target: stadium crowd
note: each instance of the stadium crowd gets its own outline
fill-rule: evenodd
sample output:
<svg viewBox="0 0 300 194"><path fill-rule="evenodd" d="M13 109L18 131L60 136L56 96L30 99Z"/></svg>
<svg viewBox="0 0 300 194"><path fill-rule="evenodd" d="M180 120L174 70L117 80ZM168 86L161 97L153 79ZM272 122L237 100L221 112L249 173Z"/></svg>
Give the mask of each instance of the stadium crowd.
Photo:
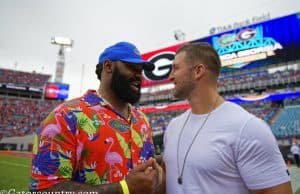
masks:
<svg viewBox="0 0 300 194"><path fill-rule="evenodd" d="M220 78L218 83L220 92L227 91L235 90L248 89L259 87L274 86L282 84L289 84L294 83L300 80L300 72L299 70L289 69L290 70L279 71L273 72L275 73L270 73L269 74L267 70L261 71L259 71L243 74L232 76L228 76L222 77Z"/></svg>
<svg viewBox="0 0 300 194"><path fill-rule="evenodd" d="M219 92L227 98L244 95L242 93L248 94L253 89L263 88L270 93L274 90L269 87L282 85L285 90L292 90L296 87L293 84L300 81L300 70L288 69L290 70L278 71L271 73L266 70L260 71L255 71L247 73L235 75L228 76L224 76L224 75L220 77L218 82L219 88ZM170 90L166 90L148 93L143 93L141 101L147 103L158 101L167 100L173 100L172 89L168 89Z"/></svg>
<svg viewBox="0 0 300 194"><path fill-rule="evenodd" d="M19 71L10 70L6 69L1 69L0 67L0 83L9 84L13 84L21 86L28 86L43 87L50 78L52 76L43 74L35 73L36 72L31 73Z"/></svg>
<svg viewBox="0 0 300 194"><path fill-rule="evenodd" d="M39 100L20 98L4 97L0 97L0 110L1 108L0 117L0 134L7 137L12 136L20 136L24 135L31 134L36 130L40 123L53 108L58 105L62 101L48 100Z"/></svg>
<svg viewBox="0 0 300 194"><path fill-rule="evenodd" d="M20 136L33 133L37 128L40 123L51 110L61 102L56 100L45 100L41 99L37 100L27 98L23 98L0 96L0 134L3 136ZM263 119L271 125L273 131L277 137L284 137L293 135L300 136L300 123L297 119L297 112L300 112L299 108L286 111L283 106L300 105L300 99L298 98L284 100L283 104L278 104L268 101L261 101L242 104L243 107L253 114ZM265 70L231 76L222 76L219 80L219 86L225 90L248 88L246 95L250 95L249 88L259 85L286 84L297 82L300 80L300 70L289 69L284 71L277 71L273 73L269 73ZM17 85L42 86L49 80L50 76L42 74L21 72L12 70L0 69L0 83L12 83ZM178 109L170 111L161 111L147 112L153 131L164 131L171 119L185 111L185 109ZM157 106L164 102L164 106L167 106L166 102L173 99L172 89L149 93L143 93L141 99L141 106ZM223 96L228 99L234 97L243 95L242 89L236 93L224 93ZM289 117L280 118L281 112L295 115L296 120L293 124ZM283 88L275 89L271 87L264 90L270 93L280 90L289 90L289 88ZM160 104L154 102L160 99ZM284 132L287 128L292 131ZM292 86L292 90L299 88ZM177 101L183 103L185 102Z"/></svg>
<svg viewBox="0 0 300 194"><path fill-rule="evenodd" d="M300 120L299 122L300 114L300 98L291 98L293 99L288 99L283 102L284 106L280 103L275 103L271 101L262 101L252 102L241 104L248 111L258 117L264 120L270 125L272 130L274 134L277 138L285 138L295 136L300 138ZM154 131L159 131L164 130L171 119L180 114L186 110L176 110L174 111L161 111L146 113L149 117L150 122Z"/></svg>
<svg viewBox="0 0 300 194"><path fill-rule="evenodd" d="M12 136L19 136L31 134L36 130L40 123L53 108L55 108L62 101L52 100L37 100L21 98L4 97L0 97L0 109L2 110L0 113L0 134L7 137ZM261 101L242 104L243 107L253 114L264 120L271 125L273 131L277 137L282 138L293 136L300 136L300 125L298 112L300 113L300 98L292 98L284 101L285 108L278 104L268 101ZM185 111L183 108L178 110L150 112L146 113L149 118L150 123L154 131L164 131L170 120ZM283 119L279 116L282 111ZM291 106L296 108L290 109Z"/></svg>

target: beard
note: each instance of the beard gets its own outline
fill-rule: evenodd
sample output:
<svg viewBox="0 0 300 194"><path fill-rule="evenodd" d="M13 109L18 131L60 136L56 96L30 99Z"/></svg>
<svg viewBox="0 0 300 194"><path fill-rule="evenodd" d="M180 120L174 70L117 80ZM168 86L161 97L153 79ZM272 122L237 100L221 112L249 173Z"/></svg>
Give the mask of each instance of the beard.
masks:
<svg viewBox="0 0 300 194"><path fill-rule="evenodd" d="M136 81L140 81L140 79L139 78L129 77L131 78L126 77L123 73L122 75L118 69L119 68L115 68L112 75L112 78L110 86L111 88L118 98L125 102L127 102L131 104L134 104L138 102L141 96L140 88L140 86L138 91L133 90L130 85L132 82Z"/></svg>
<svg viewBox="0 0 300 194"><path fill-rule="evenodd" d="M181 83L177 83L177 85L173 90L173 95L175 98L182 99L188 99L191 94L191 92L194 88L194 85L191 80L187 79L184 81L179 82Z"/></svg>

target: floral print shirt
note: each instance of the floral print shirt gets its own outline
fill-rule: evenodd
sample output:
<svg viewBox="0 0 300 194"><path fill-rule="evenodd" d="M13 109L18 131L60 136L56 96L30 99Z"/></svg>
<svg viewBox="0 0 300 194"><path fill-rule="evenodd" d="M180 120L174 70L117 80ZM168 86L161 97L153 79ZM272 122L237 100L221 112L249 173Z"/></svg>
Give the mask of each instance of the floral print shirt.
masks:
<svg viewBox="0 0 300 194"><path fill-rule="evenodd" d="M130 119L126 119L121 115L106 101L95 93L95 91L90 90L82 97L64 102L48 115L37 130L34 140L30 187L31 190L36 190L48 188L58 183L68 180L94 185L118 182L124 178L135 165L142 163L154 155L154 149L151 128L145 115L134 107L130 107L131 115Z"/></svg>

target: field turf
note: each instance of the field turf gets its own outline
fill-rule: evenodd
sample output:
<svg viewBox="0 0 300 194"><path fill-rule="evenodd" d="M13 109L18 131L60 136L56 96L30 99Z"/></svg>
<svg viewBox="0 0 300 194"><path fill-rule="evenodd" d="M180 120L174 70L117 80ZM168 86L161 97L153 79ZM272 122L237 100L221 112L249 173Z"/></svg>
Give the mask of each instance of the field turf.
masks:
<svg viewBox="0 0 300 194"><path fill-rule="evenodd" d="M29 187L29 180L30 164L31 160L29 156L31 156L29 154L25 155L15 154L12 153L8 154L4 154L1 151L0 156L0 191L3 190L9 191L7 190L13 189L16 191L28 191ZM294 187L298 188L296 193L294 194L300 194L300 190L298 181L300 180L300 170L295 167L290 168L290 169L293 185Z"/></svg>

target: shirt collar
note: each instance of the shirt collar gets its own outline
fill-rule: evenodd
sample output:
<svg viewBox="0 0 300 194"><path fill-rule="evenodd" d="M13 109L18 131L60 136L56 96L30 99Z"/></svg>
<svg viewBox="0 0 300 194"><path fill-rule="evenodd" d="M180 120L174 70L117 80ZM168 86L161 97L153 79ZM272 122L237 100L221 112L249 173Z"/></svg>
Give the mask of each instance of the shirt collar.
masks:
<svg viewBox="0 0 300 194"><path fill-rule="evenodd" d="M129 112L129 116L130 117L126 118L116 110L115 109L107 100L97 94L96 90L89 90L83 95L82 100L83 101L85 102L86 106L90 106L88 107L99 105L108 108L117 114L117 115L126 120L129 122L130 122L133 116L132 114L133 112L133 108L131 104L129 102L129 106L128 110Z"/></svg>

